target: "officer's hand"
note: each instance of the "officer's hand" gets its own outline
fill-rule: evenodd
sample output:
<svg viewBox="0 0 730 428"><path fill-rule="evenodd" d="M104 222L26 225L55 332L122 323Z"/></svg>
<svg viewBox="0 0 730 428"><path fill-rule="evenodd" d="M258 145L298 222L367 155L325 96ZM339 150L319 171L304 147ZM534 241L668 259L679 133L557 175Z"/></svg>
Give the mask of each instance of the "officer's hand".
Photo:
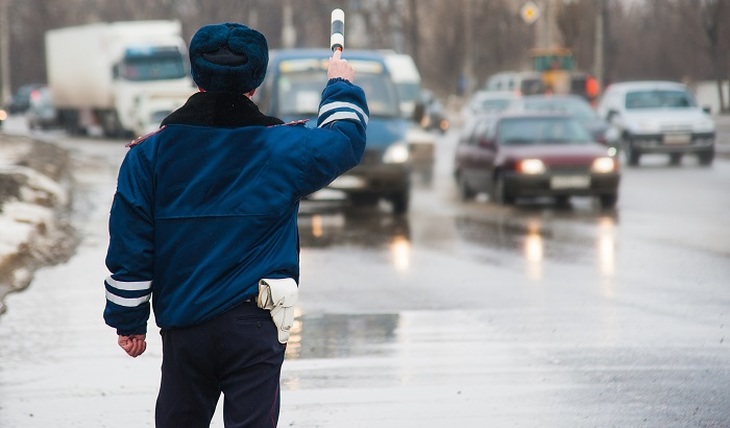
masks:
<svg viewBox="0 0 730 428"><path fill-rule="evenodd" d="M333 53L333 54L329 61L328 74L328 79L337 78L342 78L347 80L351 82L354 81L355 74L354 70L349 63L345 60L341 59L341 50L337 49Z"/></svg>
<svg viewBox="0 0 730 428"><path fill-rule="evenodd" d="M118 336L118 345L131 357L135 358L143 353L146 349L146 335L142 334L143 335Z"/></svg>

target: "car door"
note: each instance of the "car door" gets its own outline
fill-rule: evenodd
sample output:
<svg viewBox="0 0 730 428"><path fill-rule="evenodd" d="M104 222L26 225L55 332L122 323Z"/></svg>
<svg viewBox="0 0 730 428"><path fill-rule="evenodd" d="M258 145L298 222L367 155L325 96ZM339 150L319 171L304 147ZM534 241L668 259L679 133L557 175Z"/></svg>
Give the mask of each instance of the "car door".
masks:
<svg viewBox="0 0 730 428"><path fill-rule="evenodd" d="M475 129L467 143L465 148L464 173L464 177L470 188L477 192L487 192L491 185L491 173L494 168L494 162L496 151L493 131L495 122L493 118L485 118L476 125Z"/></svg>

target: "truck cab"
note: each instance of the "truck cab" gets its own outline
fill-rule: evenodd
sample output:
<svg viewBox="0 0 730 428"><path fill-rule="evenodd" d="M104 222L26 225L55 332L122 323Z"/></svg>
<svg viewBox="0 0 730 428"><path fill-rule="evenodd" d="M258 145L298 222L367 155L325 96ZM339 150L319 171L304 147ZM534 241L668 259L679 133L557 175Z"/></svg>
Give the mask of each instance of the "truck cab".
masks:
<svg viewBox="0 0 730 428"><path fill-rule="evenodd" d="M372 204L382 199L390 202L394 213L399 214L407 212L410 198L410 176L411 166L407 136L409 122L401 113L397 89L387 68L382 54L372 51L347 50L343 55L356 71L355 83L365 91L370 112L370 117L366 131L367 145L360 164L331 183L328 188L344 192L353 204ZM255 100L264 114L277 117L286 122L310 119L306 125L315 128L321 94L327 81L327 68L331 51L324 49L292 49L271 51L266 79L256 94Z"/></svg>

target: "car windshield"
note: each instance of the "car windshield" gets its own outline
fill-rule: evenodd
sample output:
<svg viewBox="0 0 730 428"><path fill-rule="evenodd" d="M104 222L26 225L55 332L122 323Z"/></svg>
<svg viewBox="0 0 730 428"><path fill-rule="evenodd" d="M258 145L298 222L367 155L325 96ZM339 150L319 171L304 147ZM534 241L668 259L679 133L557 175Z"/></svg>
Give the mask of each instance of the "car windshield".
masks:
<svg viewBox="0 0 730 428"><path fill-rule="evenodd" d="M595 119L597 116L595 112L588 103L577 99L553 99L547 98L543 99L524 100L525 111L545 111L569 114L581 120L588 120Z"/></svg>
<svg viewBox="0 0 730 428"><path fill-rule="evenodd" d="M505 110L510 104L511 100L506 98L483 98L485 99L478 100L475 104L474 109L479 111L490 112L496 112Z"/></svg>
<svg viewBox="0 0 730 428"><path fill-rule="evenodd" d="M634 91L626 93L626 109L642 109L665 108L681 108L696 107L696 102L691 94L686 91L680 90L644 90L640 91Z"/></svg>
<svg viewBox="0 0 730 428"><path fill-rule="evenodd" d="M182 55L176 50L164 50L166 51L135 52L126 54L120 69L120 74L124 79L132 81L147 81L184 78L187 75L186 66Z"/></svg>
<svg viewBox="0 0 730 428"><path fill-rule="evenodd" d="M279 108L278 114L283 116L290 115L317 115L322 91L327 81L326 70L309 69L307 70L298 70L282 73L278 80L277 100ZM357 75L357 83L365 92L371 116L400 117L400 109L397 92L394 85L387 74L368 73L360 71Z"/></svg>
<svg viewBox="0 0 730 428"><path fill-rule="evenodd" d="M523 117L521 118L506 118L500 121L497 129L498 143L505 146L548 144L584 144L592 141L592 137L585 128L575 119L568 117Z"/></svg>

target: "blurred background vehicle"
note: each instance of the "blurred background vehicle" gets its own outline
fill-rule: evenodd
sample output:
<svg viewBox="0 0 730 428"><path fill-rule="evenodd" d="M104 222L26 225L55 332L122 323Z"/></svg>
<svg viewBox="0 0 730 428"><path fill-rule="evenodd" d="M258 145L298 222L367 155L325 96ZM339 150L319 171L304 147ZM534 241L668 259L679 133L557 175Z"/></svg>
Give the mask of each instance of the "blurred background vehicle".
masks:
<svg viewBox="0 0 730 428"><path fill-rule="evenodd" d="M407 140L409 127L414 123L402 115L397 89L388 71L383 53L378 51L348 49L347 60L355 70L358 84L365 92L370 113L367 129L367 146L360 164L331 183L327 188L343 192L353 204L373 204L382 199L390 202L394 213L401 214L408 211L411 186L411 167L410 148ZM327 80L327 66L331 52L327 49L291 49L287 50L275 50L270 53L269 66L265 81L256 93L255 99L264 114L278 117L285 121L309 120L307 126L315 127L320 97Z"/></svg>
<svg viewBox="0 0 730 428"><path fill-rule="evenodd" d="M44 130L56 127L60 125L57 115L56 109L54 108L52 95L49 87L44 85L36 87L30 94L29 101L29 106L25 113L27 124L30 129L39 129Z"/></svg>
<svg viewBox="0 0 730 428"><path fill-rule="evenodd" d="M431 90L425 89L421 89L421 101L416 107L415 117L423 128L427 130L435 130L444 133L450 128L450 122L447 113L443 105Z"/></svg>
<svg viewBox="0 0 730 428"><path fill-rule="evenodd" d="M540 94L547 92L547 87L544 82L542 73L534 71L504 71L492 75L487 79L483 89L489 91L507 91L514 92L520 95Z"/></svg>
<svg viewBox="0 0 730 428"><path fill-rule="evenodd" d="M542 111L568 114L579 120L591 133L597 142L602 143L614 148L613 154L617 154L620 142L618 134L608 121L598 115L596 111L583 96L575 95L532 95L513 100L509 108L512 111L537 112Z"/></svg>
<svg viewBox="0 0 730 428"><path fill-rule="evenodd" d="M30 102L30 95L33 90L44 85L41 83L31 83L22 85L13 93L5 108L8 114L15 114L24 113L29 108Z"/></svg>
<svg viewBox="0 0 730 428"><path fill-rule="evenodd" d="M618 160L609 155L606 147L594 141L593 137L578 120L568 114L532 113L508 113L477 122L470 134L460 140L455 151L453 174L463 199L471 199L479 193L487 193L492 201L501 204L514 204L519 198L553 197L558 204L566 204L572 196L589 196L597 198L602 208L612 208L617 204L620 176Z"/></svg>
<svg viewBox="0 0 730 428"><path fill-rule="evenodd" d="M481 90L476 92L469 98L462 111L462 115L467 116L486 114L493 113L498 113L506 110L520 95L513 91L493 91Z"/></svg>
<svg viewBox="0 0 730 428"><path fill-rule="evenodd" d="M137 124L137 106L140 98L152 93L177 93L181 96L188 96L195 92L189 69L186 43L182 36L182 26L178 20L153 20L149 21L126 21L92 24L52 29L45 33L46 61L48 84L53 93L53 101L59 120L70 134L88 134L98 129L107 137L129 137L133 135Z"/></svg>
<svg viewBox="0 0 730 428"><path fill-rule="evenodd" d="M533 70L541 74L546 93L565 95L572 94L580 96L591 103L595 102L600 92L600 85L597 79L586 71L577 69L572 50L561 46L548 48L534 48L530 50L530 54Z"/></svg>
<svg viewBox="0 0 730 428"><path fill-rule="evenodd" d="M715 156L715 123L707 108L700 107L690 89L682 83L669 81L629 81L610 85L603 94L597 106L598 114L615 126L629 165L638 165L643 154L652 153L668 154L672 165L680 164L683 154L695 154L702 165L711 165Z"/></svg>
<svg viewBox="0 0 730 428"><path fill-rule="evenodd" d="M486 116L496 115L508 109L512 102L521 96L513 91L496 91L481 90L476 92L469 98L460 111L461 129L462 138L466 134L470 134L476 124L475 121L484 121Z"/></svg>

